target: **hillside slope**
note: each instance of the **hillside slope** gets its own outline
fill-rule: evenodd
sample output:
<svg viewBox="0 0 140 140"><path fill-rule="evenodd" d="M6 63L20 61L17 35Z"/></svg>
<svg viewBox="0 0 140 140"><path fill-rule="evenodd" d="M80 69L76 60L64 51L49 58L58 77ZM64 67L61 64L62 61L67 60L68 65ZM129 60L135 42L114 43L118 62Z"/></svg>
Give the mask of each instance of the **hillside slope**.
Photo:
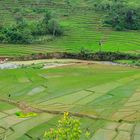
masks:
<svg viewBox="0 0 140 140"><path fill-rule="evenodd" d="M140 31L115 31L110 27L104 26L103 21L105 15L104 13L95 11L92 5L92 0L82 0L72 1L72 6L70 14L67 16L68 7L64 1L60 0L47 1L43 0L38 1L36 0L22 0L18 1L12 0L10 2L7 0L3 0L5 1L0 1L0 21L2 25L11 25L15 22L14 18L20 14L31 22L37 20L42 19L44 13L44 9L48 9L55 12L59 18L59 20L64 29L64 36L58 37L53 40L52 41L51 36L43 36L39 37L36 43L28 45L10 44L0 44L0 56L16 56L27 55L35 53L55 51L63 51L78 52L83 48L88 49L94 51L99 51L99 41L102 40L103 44L102 51L117 51L135 53L140 53ZM130 1L130 5L138 5L138 3Z"/></svg>

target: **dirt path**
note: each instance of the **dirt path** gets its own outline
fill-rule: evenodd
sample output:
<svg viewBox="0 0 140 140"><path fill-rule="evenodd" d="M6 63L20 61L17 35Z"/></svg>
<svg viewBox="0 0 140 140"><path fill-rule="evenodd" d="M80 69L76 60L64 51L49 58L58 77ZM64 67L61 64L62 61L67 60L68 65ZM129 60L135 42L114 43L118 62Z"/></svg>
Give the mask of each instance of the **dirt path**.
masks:
<svg viewBox="0 0 140 140"><path fill-rule="evenodd" d="M15 106L22 110L22 111L26 113L29 112L42 113L46 113L58 115L58 114L61 115L59 114L64 114L64 111L58 111L60 110L52 111L45 109L43 109L35 107L29 105L24 102L17 102L12 100L4 99L0 98L0 101L3 102L14 105ZM97 116L93 115L89 115L77 113L69 112L72 116L81 117L85 117L93 119L99 119Z"/></svg>

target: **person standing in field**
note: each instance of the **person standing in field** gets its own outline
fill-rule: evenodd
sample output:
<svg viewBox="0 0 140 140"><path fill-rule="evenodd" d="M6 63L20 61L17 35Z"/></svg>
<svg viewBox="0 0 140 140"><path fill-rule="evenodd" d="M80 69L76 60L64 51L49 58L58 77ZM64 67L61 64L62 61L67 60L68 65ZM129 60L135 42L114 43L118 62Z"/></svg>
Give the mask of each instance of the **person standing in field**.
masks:
<svg viewBox="0 0 140 140"><path fill-rule="evenodd" d="M103 44L101 39L99 42L100 50L101 53L102 49Z"/></svg>

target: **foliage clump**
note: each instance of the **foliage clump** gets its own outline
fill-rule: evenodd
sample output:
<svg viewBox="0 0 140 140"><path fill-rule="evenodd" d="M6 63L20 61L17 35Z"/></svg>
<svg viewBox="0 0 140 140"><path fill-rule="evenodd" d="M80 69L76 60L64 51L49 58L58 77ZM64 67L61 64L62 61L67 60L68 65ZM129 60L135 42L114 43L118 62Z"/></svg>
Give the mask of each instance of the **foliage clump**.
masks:
<svg viewBox="0 0 140 140"><path fill-rule="evenodd" d="M31 43L32 41L32 35L30 29L29 29L26 21L22 18L18 19L17 18L16 24L12 26L6 27L1 27L0 34L0 42L5 43L5 42L12 43Z"/></svg>
<svg viewBox="0 0 140 140"><path fill-rule="evenodd" d="M59 36L63 34L63 32L62 28L57 19L57 18L54 13L49 12L51 11L46 11L45 15L44 16L43 20L37 23L35 24L37 25L33 25L34 27L33 34L36 35L43 35L50 34L54 37L55 36Z"/></svg>
<svg viewBox="0 0 140 140"><path fill-rule="evenodd" d="M117 30L126 30L124 29L133 30L139 30L140 28L140 9L138 8L129 7L127 3L128 2L123 1L123 3L121 0L117 0L113 2L111 7L109 11L107 16L106 23L110 24L113 27Z"/></svg>
<svg viewBox="0 0 140 140"><path fill-rule="evenodd" d="M50 131L46 131L44 135L44 140L79 140L82 132L80 128L80 124L79 120L75 119L74 119L71 117L70 116L68 112L66 112L65 111L64 116L61 120L58 121L58 125L56 129L50 129Z"/></svg>
<svg viewBox="0 0 140 140"><path fill-rule="evenodd" d="M10 26L0 26L0 43L6 43L23 44L29 44L33 42L37 36L46 35L52 35L54 38L54 36L58 36L62 35L63 31L57 19L51 12L46 10L45 12L46 12L43 19L41 21L35 22L30 22L26 20L22 17L17 17L16 19L16 23L14 25Z"/></svg>
<svg viewBox="0 0 140 140"><path fill-rule="evenodd" d="M37 115L37 113L32 112L26 113L20 112L16 112L15 115L21 118L25 118L38 116Z"/></svg>
<svg viewBox="0 0 140 140"><path fill-rule="evenodd" d="M95 8L99 10L106 11L107 15L105 17L104 21L105 23L110 25L115 29L119 31L126 30L139 30L140 28L140 7L134 7L130 6L128 1L124 0L102 0L99 2L100 1L96 1Z"/></svg>

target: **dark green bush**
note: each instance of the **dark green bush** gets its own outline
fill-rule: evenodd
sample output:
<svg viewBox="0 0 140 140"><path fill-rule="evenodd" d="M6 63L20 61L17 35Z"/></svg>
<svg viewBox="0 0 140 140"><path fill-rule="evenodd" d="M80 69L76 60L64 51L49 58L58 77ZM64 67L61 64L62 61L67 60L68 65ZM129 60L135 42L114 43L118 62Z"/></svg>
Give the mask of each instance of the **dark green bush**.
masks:
<svg viewBox="0 0 140 140"><path fill-rule="evenodd" d="M48 29L49 33L53 35L54 36L58 36L62 35L63 31L60 25L56 19L51 19L50 21L49 19L48 25Z"/></svg>
<svg viewBox="0 0 140 140"><path fill-rule="evenodd" d="M49 12L51 11L47 11L45 14L45 15L42 21L40 21L37 23L33 23L33 25L31 25L32 30L32 34L35 35L41 35L50 34L54 36L57 36L62 35L63 31L59 23L56 18L53 18L56 16L51 13Z"/></svg>
<svg viewBox="0 0 140 140"><path fill-rule="evenodd" d="M0 34L0 42L5 42L3 41L7 39L6 38L5 33L4 35L1 31Z"/></svg>
<svg viewBox="0 0 140 140"><path fill-rule="evenodd" d="M105 18L104 23L111 25L114 28L119 31L124 30L139 30L140 28L140 8L132 7L129 6L128 1L124 0L95 0L94 5L95 6L97 10L101 10L106 12L107 14L107 16Z"/></svg>
<svg viewBox="0 0 140 140"><path fill-rule="evenodd" d="M48 34L48 30L45 24L40 21L41 22L34 22L29 25L29 27L31 30L33 36L39 36Z"/></svg>
<svg viewBox="0 0 140 140"><path fill-rule="evenodd" d="M114 10L110 10L110 12L108 14L106 22L107 23L111 25L117 30L126 30L124 29L133 30L139 30L140 28L140 10L138 9L133 9L128 7L123 9L122 8Z"/></svg>
<svg viewBox="0 0 140 140"><path fill-rule="evenodd" d="M47 10L44 16L42 24L43 22L46 26L48 24L49 20L53 19L52 18L52 13L51 12Z"/></svg>
<svg viewBox="0 0 140 140"><path fill-rule="evenodd" d="M3 26L0 26L0 42L3 43L9 43L28 44L33 42L35 36L39 36L43 35L50 34L54 36L57 36L62 35L63 30L62 29L60 25L56 19L55 19L51 17L53 16L50 11L46 11L44 18L40 21L36 22L27 22L24 18L23 20L22 16L17 16L16 19L16 24L8 27Z"/></svg>
<svg viewBox="0 0 140 140"><path fill-rule="evenodd" d="M20 43L18 44L23 43L21 44L26 43L31 43L33 39L32 34L31 36L31 32L28 28L27 29L25 25L17 24L16 25L8 27L3 27L0 32L0 42L3 43Z"/></svg>

